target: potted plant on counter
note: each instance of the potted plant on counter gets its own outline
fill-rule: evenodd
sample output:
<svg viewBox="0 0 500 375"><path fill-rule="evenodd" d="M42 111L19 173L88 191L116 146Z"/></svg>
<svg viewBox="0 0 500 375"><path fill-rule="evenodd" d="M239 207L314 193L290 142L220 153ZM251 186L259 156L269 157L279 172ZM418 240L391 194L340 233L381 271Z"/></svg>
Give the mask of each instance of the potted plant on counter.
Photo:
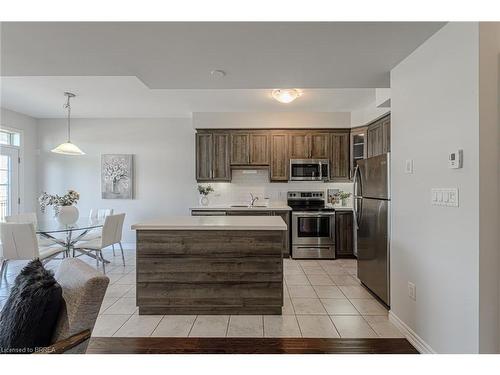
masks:
<svg viewBox="0 0 500 375"><path fill-rule="evenodd" d="M339 193L339 197L341 201L341 205L344 206L348 205L347 204L347 200L351 195L351 193L347 193L347 192L342 191Z"/></svg>
<svg viewBox="0 0 500 375"><path fill-rule="evenodd" d="M202 185L198 185L198 191L200 195L200 199L199 202L201 206L208 206L209 202L208 195L212 192L214 192L214 190L212 186L210 185L205 185L207 186Z"/></svg>
<svg viewBox="0 0 500 375"><path fill-rule="evenodd" d="M40 208L42 213L45 213L47 206L53 206L54 214L58 222L62 225L68 226L74 224L78 220L79 214L78 209L74 206L78 201L80 197L79 193L73 190L69 190L66 194L62 196L56 195L51 195L45 192L43 192L39 199Z"/></svg>

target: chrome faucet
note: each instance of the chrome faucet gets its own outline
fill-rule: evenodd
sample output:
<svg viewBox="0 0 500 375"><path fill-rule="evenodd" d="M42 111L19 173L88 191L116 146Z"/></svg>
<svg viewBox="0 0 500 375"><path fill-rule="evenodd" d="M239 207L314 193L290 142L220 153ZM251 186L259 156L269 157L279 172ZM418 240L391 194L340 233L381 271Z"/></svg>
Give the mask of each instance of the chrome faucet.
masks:
<svg viewBox="0 0 500 375"><path fill-rule="evenodd" d="M253 207L255 203L259 198L257 197L253 197L255 196L251 193L250 192L251 200L249 206L249 207Z"/></svg>

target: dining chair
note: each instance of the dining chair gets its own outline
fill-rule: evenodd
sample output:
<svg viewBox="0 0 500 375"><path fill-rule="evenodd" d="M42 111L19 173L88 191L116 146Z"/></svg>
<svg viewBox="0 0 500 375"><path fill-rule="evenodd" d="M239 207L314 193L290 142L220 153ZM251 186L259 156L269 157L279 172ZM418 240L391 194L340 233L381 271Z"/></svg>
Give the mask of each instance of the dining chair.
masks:
<svg viewBox="0 0 500 375"><path fill-rule="evenodd" d="M120 246L123 264L125 267L125 262L123 248L121 242L123 225L125 216L125 212L121 214L111 215L106 216L102 230L102 236L89 241L82 241L75 244L73 248L74 249L73 254L77 251L84 253L89 252L95 252L96 268L99 268L99 262L102 262L103 272L105 274L105 261L102 255L102 250L107 247L117 244Z"/></svg>
<svg viewBox="0 0 500 375"><path fill-rule="evenodd" d="M24 213L6 216L5 217L5 222L10 223L32 223L36 229L38 224L37 217L36 213L32 212L27 212L29 213ZM49 239L43 237L39 235L37 235L39 245L44 247L54 245L54 242Z"/></svg>
<svg viewBox="0 0 500 375"><path fill-rule="evenodd" d="M30 260L38 258L45 262L47 262L60 253L65 252L65 248L53 246L45 247L39 245L35 230L34 223L0 223L0 234L3 250L3 258L0 270L0 278L6 276L7 271L8 261L13 260Z"/></svg>
<svg viewBox="0 0 500 375"><path fill-rule="evenodd" d="M92 221L104 220L108 216L113 214L113 209L105 208L91 208L89 215L89 220ZM93 240L102 236L102 228L97 228L91 230L80 239L83 241L88 241ZM115 256L115 252L114 245L112 245L113 252L113 256Z"/></svg>

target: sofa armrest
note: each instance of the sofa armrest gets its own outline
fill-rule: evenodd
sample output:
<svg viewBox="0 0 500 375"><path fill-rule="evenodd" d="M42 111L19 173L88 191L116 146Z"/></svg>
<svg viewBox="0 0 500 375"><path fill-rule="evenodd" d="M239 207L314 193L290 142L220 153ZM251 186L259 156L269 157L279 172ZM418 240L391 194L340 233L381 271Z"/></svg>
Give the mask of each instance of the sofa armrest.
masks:
<svg viewBox="0 0 500 375"><path fill-rule="evenodd" d="M71 349L85 341L89 339L91 335L91 330L85 330L81 332L71 336L65 339L58 341L51 345L38 350L35 354L60 354L65 352Z"/></svg>

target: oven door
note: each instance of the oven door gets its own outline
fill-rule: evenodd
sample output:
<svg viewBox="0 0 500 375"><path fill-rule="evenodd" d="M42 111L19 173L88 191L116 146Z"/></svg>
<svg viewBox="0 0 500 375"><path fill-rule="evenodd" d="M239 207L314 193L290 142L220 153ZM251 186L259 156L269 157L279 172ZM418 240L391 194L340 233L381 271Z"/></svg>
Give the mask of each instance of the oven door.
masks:
<svg viewBox="0 0 500 375"><path fill-rule="evenodd" d="M303 160L291 159L290 162L290 180L301 181L318 181L322 180L322 174L321 163L311 160Z"/></svg>
<svg viewBox="0 0 500 375"><path fill-rule="evenodd" d="M315 246L326 245L334 245L335 239L335 212L292 212L292 246L305 245L311 245Z"/></svg>

